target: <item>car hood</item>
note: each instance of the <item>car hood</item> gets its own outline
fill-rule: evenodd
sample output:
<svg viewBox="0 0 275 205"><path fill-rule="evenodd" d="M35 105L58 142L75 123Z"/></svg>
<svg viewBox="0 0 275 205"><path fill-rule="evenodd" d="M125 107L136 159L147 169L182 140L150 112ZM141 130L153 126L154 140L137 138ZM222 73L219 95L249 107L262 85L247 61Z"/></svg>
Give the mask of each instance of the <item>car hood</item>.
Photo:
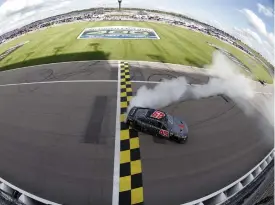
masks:
<svg viewBox="0 0 275 205"><path fill-rule="evenodd" d="M184 135L188 133L188 129L187 124L183 121L175 117L174 116L174 120L171 131L174 133L181 134L179 135Z"/></svg>

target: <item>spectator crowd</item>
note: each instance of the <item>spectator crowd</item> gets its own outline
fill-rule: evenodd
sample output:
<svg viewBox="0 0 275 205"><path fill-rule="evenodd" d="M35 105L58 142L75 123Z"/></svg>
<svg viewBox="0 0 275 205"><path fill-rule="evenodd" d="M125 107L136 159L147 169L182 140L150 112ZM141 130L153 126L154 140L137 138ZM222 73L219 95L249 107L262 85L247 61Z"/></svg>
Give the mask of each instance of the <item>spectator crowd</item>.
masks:
<svg viewBox="0 0 275 205"><path fill-rule="evenodd" d="M125 21L129 20L142 21L154 21L166 23L173 25L182 26L195 31L201 32L227 42L231 44L249 54L254 56L251 51L246 48L238 43L236 38L228 34L221 30L215 28L209 25L202 23L201 24L194 20L186 19L176 16L166 14L158 13L155 11L136 10L132 9L120 11L120 12L114 9L95 8L97 9L84 10L82 11L77 11L51 17L41 20L32 23L4 34L0 36L0 45L5 42L13 39L23 35L27 33L53 26L61 24L79 21L114 21L121 20Z"/></svg>

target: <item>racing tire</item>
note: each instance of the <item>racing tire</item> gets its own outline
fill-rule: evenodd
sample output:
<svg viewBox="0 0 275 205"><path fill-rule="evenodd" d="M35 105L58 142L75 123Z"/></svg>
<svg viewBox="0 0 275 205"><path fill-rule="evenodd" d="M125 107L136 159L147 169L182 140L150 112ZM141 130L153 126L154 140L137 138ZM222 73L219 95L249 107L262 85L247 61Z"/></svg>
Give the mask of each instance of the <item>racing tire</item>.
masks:
<svg viewBox="0 0 275 205"><path fill-rule="evenodd" d="M140 131L140 126L136 123L138 122L129 122L128 126L129 126L133 129L137 131Z"/></svg>
<svg viewBox="0 0 275 205"><path fill-rule="evenodd" d="M180 144L185 144L187 142L188 138L188 136L186 139L182 139L176 138L176 142Z"/></svg>
<svg viewBox="0 0 275 205"><path fill-rule="evenodd" d="M134 123L134 127L136 131L141 132L143 132L143 128L139 125L136 123Z"/></svg>

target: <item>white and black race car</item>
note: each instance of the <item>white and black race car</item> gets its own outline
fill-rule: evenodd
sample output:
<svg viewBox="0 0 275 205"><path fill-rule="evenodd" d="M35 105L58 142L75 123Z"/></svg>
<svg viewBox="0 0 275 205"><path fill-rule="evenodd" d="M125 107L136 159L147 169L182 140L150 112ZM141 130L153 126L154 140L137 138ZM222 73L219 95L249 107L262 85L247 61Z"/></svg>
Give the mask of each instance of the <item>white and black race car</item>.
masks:
<svg viewBox="0 0 275 205"><path fill-rule="evenodd" d="M188 138L188 129L187 125L184 121L177 118L163 111L158 110L149 108L137 107L133 107L129 112L126 121L127 124L138 131L146 133L154 136L166 138L180 143L185 143Z"/></svg>

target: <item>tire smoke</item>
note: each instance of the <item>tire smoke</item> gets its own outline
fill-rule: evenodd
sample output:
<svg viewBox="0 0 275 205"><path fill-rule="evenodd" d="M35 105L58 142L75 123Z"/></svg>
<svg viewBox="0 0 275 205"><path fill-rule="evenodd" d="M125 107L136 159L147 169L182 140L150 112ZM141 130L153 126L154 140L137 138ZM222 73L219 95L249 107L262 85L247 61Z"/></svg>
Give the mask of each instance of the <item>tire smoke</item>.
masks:
<svg viewBox="0 0 275 205"><path fill-rule="evenodd" d="M253 89L251 85L251 80L240 74L234 64L225 56L219 52L215 52L213 55L213 64L206 67L210 76L208 83L200 85L189 85L185 77L180 77L169 80L165 80L157 85L153 88L148 88L145 86L143 86L138 90L136 95L131 101L128 109L130 109L134 106L146 107L159 109L169 105L175 102L189 98L198 99L220 94L224 94L234 99L240 98L249 100L253 98L254 94Z"/></svg>
<svg viewBox="0 0 275 205"><path fill-rule="evenodd" d="M221 94L225 95L232 99L240 109L242 109L246 115L253 116L260 113L274 128L274 121L273 96L269 98L262 97L262 95L256 94L254 89L255 85L255 82L241 74L236 64L234 63L223 54L217 51L213 53L212 65L205 66L210 76L208 83L199 85L189 85L185 77L180 77L173 79L164 81L158 84L153 88L147 88L145 85L139 88L135 97L133 97L128 108L128 111L134 106L146 107L151 108L160 109L178 101L190 99L197 99L204 98Z"/></svg>
<svg viewBox="0 0 275 205"><path fill-rule="evenodd" d="M130 109L134 106L138 106L152 108L161 108L166 106L172 103L177 101L183 96L186 91L188 87L186 86L187 82L184 76L170 80L165 80L161 83L157 84L153 89L150 89L145 86L143 86L137 91L137 95L131 100L130 104L131 105L127 108Z"/></svg>

